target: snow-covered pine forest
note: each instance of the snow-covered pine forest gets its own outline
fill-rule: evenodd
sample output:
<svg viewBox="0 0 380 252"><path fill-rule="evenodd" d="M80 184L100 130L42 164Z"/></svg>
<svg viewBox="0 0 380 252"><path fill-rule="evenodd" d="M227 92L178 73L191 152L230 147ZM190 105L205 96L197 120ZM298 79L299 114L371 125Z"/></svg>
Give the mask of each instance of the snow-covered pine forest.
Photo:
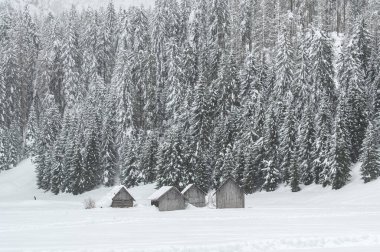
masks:
<svg viewBox="0 0 380 252"><path fill-rule="evenodd" d="M142 183L156 182L158 186L173 185L181 188L195 181L204 191L217 187L223 179L232 175L248 194L260 190L273 191L283 182L294 192L300 191L300 185L321 184L338 190L350 180L350 166L362 160L361 174L364 182L375 180L380 176L379 134L380 126L380 2L376 0L212 0L157 0L153 8L134 7L118 10L111 2L102 9L80 11L73 8L60 14L31 14L28 9L18 10L7 4L0 5L0 170L11 169L22 159L32 156L37 167L36 174L39 188L57 194L63 192L79 194L102 185L111 186L120 183L129 187Z"/></svg>

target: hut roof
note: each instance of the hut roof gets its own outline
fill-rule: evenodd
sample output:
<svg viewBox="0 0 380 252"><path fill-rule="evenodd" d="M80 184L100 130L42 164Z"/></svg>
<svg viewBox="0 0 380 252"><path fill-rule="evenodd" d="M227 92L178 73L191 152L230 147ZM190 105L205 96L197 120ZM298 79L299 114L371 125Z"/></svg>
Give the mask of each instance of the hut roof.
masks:
<svg viewBox="0 0 380 252"><path fill-rule="evenodd" d="M158 200L164 195L172 189L174 188L176 190L180 193L175 187L171 186L164 186L162 187L153 193L148 199L151 200Z"/></svg>
<svg viewBox="0 0 380 252"><path fill-rule="evenodd" d="M181 193L183 194L187 192L190 188L194 186L204 194L206 195L206 193L204 191L194 184L190 184L184 188Z"/></svg>
<svg viewBox="0 0 380 252"><path fill-rule="evenodd" d="M236 182L232 177L228 177L219 187L215 192L214 194L216 194L227 182L231 181L235 184L236 184L238 188L242 191L244 190L236 183Z"/></svg>
<svg viewBox="0 0 380 252"><path fill-rule="evenodd" d="M123 191L124 191L131 197L134 202L135 200L132 195L128 192L125 186L118 187L121 188L115 193L113 198L111 199L114 200L114 198L118 196L118 194L119 194Z"/></svg>

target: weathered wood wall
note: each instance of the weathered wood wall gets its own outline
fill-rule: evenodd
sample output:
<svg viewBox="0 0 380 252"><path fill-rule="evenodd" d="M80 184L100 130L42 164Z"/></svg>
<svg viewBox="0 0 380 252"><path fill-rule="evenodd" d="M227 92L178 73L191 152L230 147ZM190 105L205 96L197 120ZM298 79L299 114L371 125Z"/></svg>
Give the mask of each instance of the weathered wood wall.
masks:
<svg viewBox="0 0 380 252"><path fill-rule="evenodd" d="M228 180L216 193L216 208L244 208L245 206L245 196L243 190L236 184L231 180Z"/></svg>
<svg viewBox="0 0 380 252"><path fill-rule="evenodd" d="M180 210L185 209L185 199L183 195L177 190L172 189L172 190L169 191L159 199L159 207L158 207L160 211L165 211Z"/></svg>
<svg viewBox="0 0 380 252"><path fill-rule="evenodd" d="M116 208L126 208L133 207L133 201L131 200L113 200L112 203L111 207Z"/></svg>
<svg viewBox="0 0 380 252"><path fill-rule="evenodd" d="M197 207L203 207L206 205L205 202L205 194L195 186L193 186L185 192L184 195L185 196L189 203Z"/></svg>

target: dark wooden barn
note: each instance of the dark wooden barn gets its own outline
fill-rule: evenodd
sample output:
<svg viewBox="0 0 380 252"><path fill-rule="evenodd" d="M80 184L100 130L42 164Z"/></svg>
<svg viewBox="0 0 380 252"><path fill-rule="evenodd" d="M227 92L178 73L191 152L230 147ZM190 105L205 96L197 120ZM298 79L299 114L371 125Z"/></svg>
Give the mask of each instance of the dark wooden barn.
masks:
<svg viewBox="0 0 380 252"><path fill-rule="evenodd" d="M182 192L182 193L185 197L187 202L197 207L203 207L206 205L205 196L206 198L206 193L197 186L194 184L189 184Z"/></svg>
<svg viewBox="0 0 380 252"><path fill-rule="evenodd" d="M243 190L232 178L228 178L217 190L215 193L216 195L216 208L244 208L245 206L245 194Z"/></svg>
<svg viewBox="0 0 380 252"><path fill-rule="evenodd" d="M112 202L111 207L116 208L126 208L133 207L133 203L135 200L127 190L124 186L115 194L116 195L112 198Z"/></svg>
<svg viewBox="0 0 380 252"><path fill-rule="evenodd" d="M175 187L171 186L164 186L151 195L148 199L151 200L151 205L157 206L160 211L167 211L180 210L185 209L186 205L185 202L185 198L181 192Z"/></svg>

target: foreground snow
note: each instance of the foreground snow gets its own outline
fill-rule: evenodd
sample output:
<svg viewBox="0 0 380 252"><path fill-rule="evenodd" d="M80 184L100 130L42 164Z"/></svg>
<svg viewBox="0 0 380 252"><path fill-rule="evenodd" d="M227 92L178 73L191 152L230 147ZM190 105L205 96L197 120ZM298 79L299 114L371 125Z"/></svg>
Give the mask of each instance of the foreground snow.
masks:
<svg viewBox="0 0 380 252"><path fill-rule="evenodd" d="M101 188L76 197L68 194L55 196L36 189L35 183L34 168L30 161L25 161L14 169L0 174L0 251L139 251L198 252L203 251L222 252L260 252L271 251L292 252L296 251L309 252L323 251L346 252L361 251L365 252L380 251L380 180L363 186L357 174L358 167L354 168L353 181L342 190L334 191L316 186L305 187L300 193L291 193L288 188L281 188L275 193L258 193L246 197L246 209L231 209L221 210L210 208L199 208L190 207L185 211L161 212L150 206L147 199L154 191L153 184L129 189L136 200L137 206L132 209L114 209L106 207L111 189ZM87 210L83 209L83 200L92 197L102 208Z"/></svg>

